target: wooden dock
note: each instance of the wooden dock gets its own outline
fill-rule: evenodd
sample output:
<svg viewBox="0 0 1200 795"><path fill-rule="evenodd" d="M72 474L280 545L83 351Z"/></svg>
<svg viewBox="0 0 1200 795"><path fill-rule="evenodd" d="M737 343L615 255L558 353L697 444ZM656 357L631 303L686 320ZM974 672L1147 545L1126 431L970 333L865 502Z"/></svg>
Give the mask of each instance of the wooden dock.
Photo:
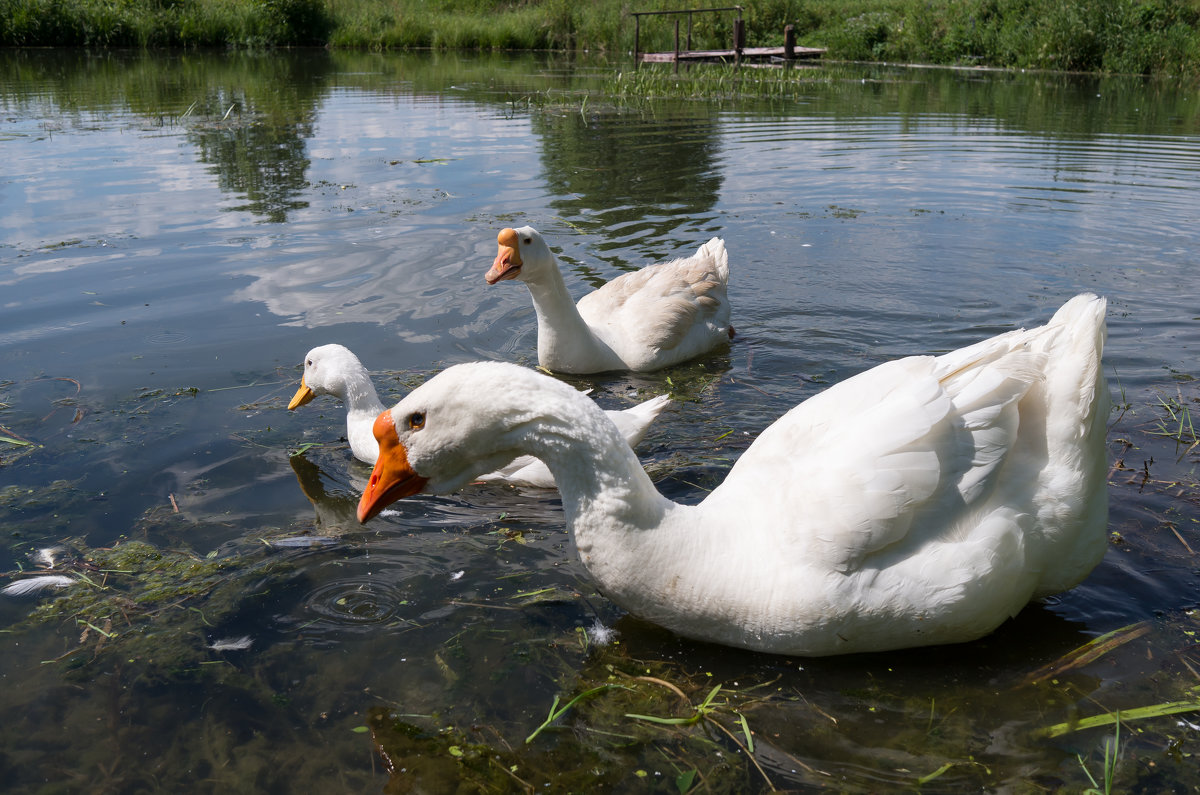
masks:
<svg viewBox="0 0 1200 795"><path fill-rule="evenodd" d="M726 7L669 11L632 12L635 21L634 56L637 63L721 62L731 62L739 64L744 60L760 62L764 60L788 62L801 59L811 60L821 56L827 51L822 48L801 47L796 45L794 27L789 24L784 28L784 45L780 47L745 47L745 28L741 6ZM692 50L693 14L737 12L733 24L733 35L732 48L727 50ZM640 52L641 19L644 15L648 17L665 16L674 16L674 50L670 52ZM681 40L680 19L687 19L686 39Z"/></svg>
<svg viewBox="0 0 1200 795"><path fill-rule="evenodd" d="M697 61L720 62L734 62L741 59L750 60L777 60L781 61L819 58L827 51L823 48L814 48L794 46L790 57L784 47L747 47L740 50L683 50L676 52L640 53L639 58L641 63L667 63Z"/></svg>

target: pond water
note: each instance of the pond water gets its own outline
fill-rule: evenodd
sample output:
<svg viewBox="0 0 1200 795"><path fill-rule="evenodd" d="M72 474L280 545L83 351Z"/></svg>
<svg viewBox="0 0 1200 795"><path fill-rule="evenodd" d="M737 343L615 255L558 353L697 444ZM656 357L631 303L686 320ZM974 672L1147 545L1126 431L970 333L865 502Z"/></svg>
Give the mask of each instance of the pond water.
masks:
<svg viewBox="0 0 1200 795"><path fill-rule="evenodd" d="M1200 87L1193 82L832 65L808 71L770 99L607 102L597 90L630 65L520 57L332 53L135 55L7 51L0 54L0 566L18 580L39 567L38 550L57 547L55 570L84 581L66 590L0 600L0 777L10 792L279 791L548 791L983 790L1077 792L1099 780L1114 726L1071 723L1125 709L1116 784L1129 792L1196 791L1200 715L1145 707L1200 708L1200 560L1195 408L1200 277ZM352 516L368 468L350 458L341 406L327 398L288 413L307 349L337 341L359 354L388 403L446 365L485 358L536 364L533 308L524 288L483 283L499 228L528 222L548 237L576 296L629 268L687 253L714 234L728 241L736 339L727 350L660 373L568 379L611 408L670 391L676 399L638 450L660 490L677 501L698 502L765 425L823 387L897 356L948 350L1010 328L1043 323L1070 296L1087 290L1108 296L1112 544L1103 562L1080 587L1027 609L990 637L960 646L810 660L746 653L683 640L621 612L593 588L566 533L557 493L478 485L452 497L411 499L363 527ZM528 741L555 708L591 691ZM1113 631L1085 657L1059 658ZM698 719L669 725L627 715Z"/></svg>

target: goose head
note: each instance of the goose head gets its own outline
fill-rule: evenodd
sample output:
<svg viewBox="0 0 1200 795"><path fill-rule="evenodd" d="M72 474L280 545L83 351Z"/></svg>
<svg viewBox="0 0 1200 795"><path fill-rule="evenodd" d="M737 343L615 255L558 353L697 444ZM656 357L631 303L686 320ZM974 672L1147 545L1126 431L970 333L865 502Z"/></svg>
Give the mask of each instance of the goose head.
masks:
<svg viewBox="0 0 1200 795"><path fill-rule="evenodd" d="M422 385L376 419L372 430L379 444L379 455L358 507L358 519L363 523L397 500L422 492L445 494L465 486L480 475L501 467L523 452L522 441L541 417L546 398L542 393L559 391L558 386L574 395L575 389L515 365L494 362L464 364L451 367ZM538 380L542 378L553 384L548 388Z"/></svg>
<svg viewBox="0 0 1200 795"><path fill-rule="evenodd" d="M366 373L365 368L354 354L342 345L329 344L314 348L305 356L305 369L300 386L288 405L288 410L293 410L308 403L319 395L331 395L339 399L345 399L348 379L350 375L360 371Z"/></svg>
<svg viewBox="0 0 1200 795"><path fill-rule="evenodd" d="M505 280L515 279L527 282L535 281L549 268L557 268L553 256L541 235L531 225L516 229L504 228L498 235L498 253L493 264L485 276L489 285Z"/></svg>

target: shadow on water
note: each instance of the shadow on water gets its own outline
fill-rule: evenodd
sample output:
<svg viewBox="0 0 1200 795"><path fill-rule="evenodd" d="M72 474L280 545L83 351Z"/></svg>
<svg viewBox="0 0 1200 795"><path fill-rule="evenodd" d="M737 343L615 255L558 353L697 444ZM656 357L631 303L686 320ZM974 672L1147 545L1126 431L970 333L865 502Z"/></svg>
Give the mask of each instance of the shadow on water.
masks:
<svg viewBox="0 0 1200 795"><path fill-rule="evenodd" d="M0 566L14 583L52 575L60 588L0 601L0 775L9 791L486 791L1082 791L1098 778L1121 711L1117 788L1142 793L1194 790L1200 721L1199 698L1196 448L1181 419L1197 404L1192 310L1183 297L1195 200L1197 96L1165 82L846 67L819 70L774 97L658 100L586 93L616 81L611 66L533 56L386 55L371 53L96 54L0 52L5 144L22 175L5 184L0 271ZM1079 588L1027 608L989 637L960 646L811 661L752 654L686 641L619 611L594 589L566 534L557 493L488 486L402 502L364 528L353 515L368 468L349 457L341 406L329 401L286 412L305 349L337 338L353 343L389 403L445 364L476 358L533 360L532 311L522 288L481 284L498 227L531 221L548 233L575 294L641 263L686 253L715 233L732 246L737 338L713 355L661 373L566 379L611 409L669 391L674 400L638 450L659 489L680 502L700 501L768 422L826 385L892 356L952 348L1021 323L1041 323L1061 295L1087 288L1110 294L1110 351L1119 406L1110 434L1111 547L1103 563Z"/></svg>

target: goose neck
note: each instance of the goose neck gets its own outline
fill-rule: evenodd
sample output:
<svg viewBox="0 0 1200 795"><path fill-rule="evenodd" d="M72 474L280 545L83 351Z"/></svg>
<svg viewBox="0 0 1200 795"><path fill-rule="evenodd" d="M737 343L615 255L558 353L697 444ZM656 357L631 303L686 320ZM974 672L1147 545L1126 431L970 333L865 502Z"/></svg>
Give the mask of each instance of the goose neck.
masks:
<svg viewBox="0 0 1200 795"><path fill-rule="evenodd" d="M591 399L580 395L570 410L543 417L536 423L537 429L529 438L528 451L544 461L554 475L562 498L568 526L576 531L577 541L584 541L593 528L601 526L628 531L644 530L656 525L672 503L657 491L637 457L614 424Z"/></svg>
<svg viewBox="0 0 1200 795"><path fill-rule="evenodd" d="M553 262L537 279L526 283L532 297L538 319L540 340L546 334L579 339L590 338L592 333L583 319L569 293L557 262Z"/></svg>
<svg viewBox="0 0 1200 795"><path fill-rule="evenodd" d="M346 377L344 392L339 396L346 404L348 411L356 413L368 413L374 416L383 411L384 407L366 370L350 374Z"/></svg>

